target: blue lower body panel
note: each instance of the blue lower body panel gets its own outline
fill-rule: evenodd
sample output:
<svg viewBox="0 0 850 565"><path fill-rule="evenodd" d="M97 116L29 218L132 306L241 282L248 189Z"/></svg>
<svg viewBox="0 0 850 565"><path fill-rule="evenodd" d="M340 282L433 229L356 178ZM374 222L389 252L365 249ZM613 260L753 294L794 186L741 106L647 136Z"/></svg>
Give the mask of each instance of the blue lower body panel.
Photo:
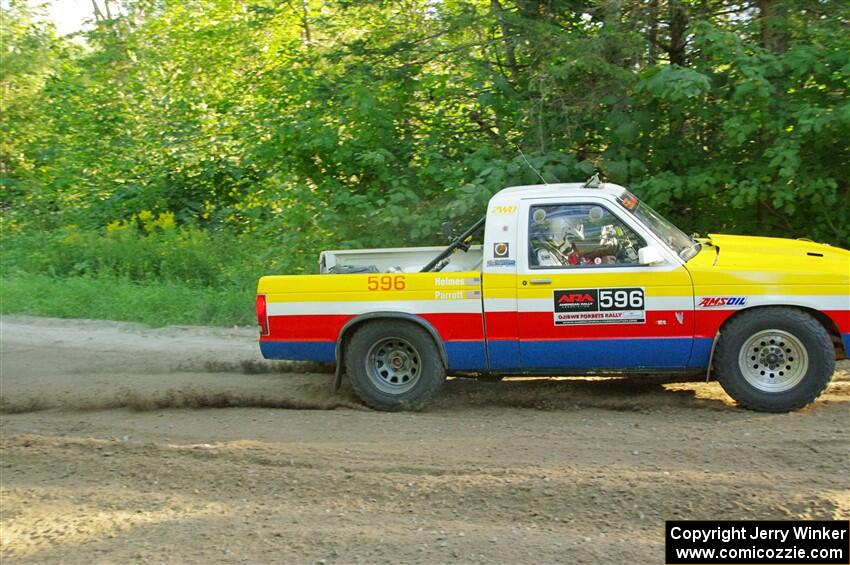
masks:
<svg viewBox="0 0 850 565"><path fill-rule="evenodd" d="M449 370L464 371L487 371L489 346L489 371L516 372L550 370L554 372L571 371L646 369L698 369L708 367L712 338L654 338L650 339L630 338L619 339L529 341L507 340L490 340L486 346L484 340L444 342ZM306 361L334 364L336 343L332 341L260 341L260 348L264 358ZM843 334L846 349L850 352L850 334Z"/></svg>
<svg viewBox="0 0 850 565"><path fill-rule="evenodd" d="M335 351L336 343L333 341L260 341L260 350L264 357L268 359L279 359L303 361L311 361L331 364L335 363Z"/></svg>
<svg viewBox="0 0 850 565"><path fill-rule="evenodd" d="M484 340L473 340L471 341L452 341L444 342L446 352L448 360L448 369L453 370L483 371L487 366L486 346Z"/></svg>
<svg viewBox="0 0 850 565"><path fill-rule="evenodd" d="M279 359L303 361L309 361L332 364L336 362L335 353L336 342L331 341L260 341L260 351L266 359ZM483 339L474 341L450 341L444 343L448 359L449 370L464 370L477 371L484 370L487 365L485 345Z"/></svg>
<svg viewBox="0 0 850 565"><path fill-rule="evenodd" d="M682 369L690 367L700 367L707 363L710 340L706 351L705 343L700 343L696 359L691 355L695 344L692 338L625 338L621 339L609 339L521 341L518 348L516 340L489 341L491 366L492 371L534 371L549 370L556 372L575 370L580 371L642 369ZM701 365L703 356L706 362ZM694 364L688 362L693 358Z"/></svg>
<svg viewBox="0 0 850 565"><path fill-rule="evenodd" d="M688 365L689 368L700 369L704 369L708 367L711 355L711 349L714 342L714 338L695 338L693 341L693 346L692 351Z"/></svg>
<svg viewBox="0 0 850 565"><path fill-rule="evenodd" d="M488 340L489 367L491 371L508 370L519 370L522 366L520 355L520 345L518 340Z"/></svg>

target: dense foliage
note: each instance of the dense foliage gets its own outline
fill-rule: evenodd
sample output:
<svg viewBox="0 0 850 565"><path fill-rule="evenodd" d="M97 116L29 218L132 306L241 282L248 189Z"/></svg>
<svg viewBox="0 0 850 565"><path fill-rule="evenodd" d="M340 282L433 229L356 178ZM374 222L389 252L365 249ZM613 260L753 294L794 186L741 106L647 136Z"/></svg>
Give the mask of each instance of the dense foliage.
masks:
<svg viewBox="0 0 850 565"><path fill-rule="evenodd" d="M49 237L30 265L59 274L109 273L141 280L155 275L202 284L227 274L226 262L253 260L229 249L255 249L253 271L310 269L320 248L433 243L437 225L448 216L465 221L480 215L489 196L506 185L539 182L519 151L550 181L581 181L596 170L654 203L687 230L808 237L848 247L850 238L850 5L844 0L474 0L127 0L99 13L93 29L76 38L62 38L21 0L10 0L2 8L0 175L4 239ZM129 239L140 240L152 250L121 260Z"/></svg>

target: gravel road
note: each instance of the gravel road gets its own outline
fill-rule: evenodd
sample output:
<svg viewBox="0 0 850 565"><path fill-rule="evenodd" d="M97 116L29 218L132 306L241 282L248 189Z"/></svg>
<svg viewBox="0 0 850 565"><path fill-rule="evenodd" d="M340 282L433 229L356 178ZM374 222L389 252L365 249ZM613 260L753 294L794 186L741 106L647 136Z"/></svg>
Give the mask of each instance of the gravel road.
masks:
<svg viewBox="0 0 850 565"><path fill-rule="evenodd" d="M252 330L185 327L150 329L134 324L15 316L0 318L0 557L6 563L244 562L345 563L662 563L665 519L850 519L850 363L842 362L826 394L815 405L794 414L762 414L736 408L716 383L661 384L648 379L511 379L497 384L451 379L430 407L419 413L386 414L364 409L348 389L332 395L329 373L285 373L289 367L260 360Z"/></svg>

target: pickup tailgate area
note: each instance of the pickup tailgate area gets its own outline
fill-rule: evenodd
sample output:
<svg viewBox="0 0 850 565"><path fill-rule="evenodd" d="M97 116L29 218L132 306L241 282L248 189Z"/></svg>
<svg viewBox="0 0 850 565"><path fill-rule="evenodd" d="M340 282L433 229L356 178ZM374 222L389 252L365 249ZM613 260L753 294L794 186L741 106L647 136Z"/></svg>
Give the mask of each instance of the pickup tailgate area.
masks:
<svg viewBox="0 0 850 565"><path fill-rule="evenodd" d="M487 366L481 295L481 273L477 271L466 272L268 276L261 278L258 287L258 320L264 329L260 338L260 348L265 358L313 361L324 363L336 363L336 345L344 331L356 331L359 324L385 317L402 317L425 327L439 338L446 354L450 370L485 370Z"/></svg>

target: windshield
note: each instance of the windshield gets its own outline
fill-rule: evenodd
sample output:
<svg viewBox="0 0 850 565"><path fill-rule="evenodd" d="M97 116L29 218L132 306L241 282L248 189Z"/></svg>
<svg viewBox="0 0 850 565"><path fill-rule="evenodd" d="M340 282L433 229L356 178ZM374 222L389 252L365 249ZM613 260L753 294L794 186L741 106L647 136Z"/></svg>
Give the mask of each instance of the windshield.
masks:
<svg viewBox="0 0 850 565"><path fill-rule="evenodd" d="M631 212L659 237L663 241L673 249L681 258L687 261L693 257L699 252L701 245L690 238L673 224L649 206L642 202L638 202Z"/></svg>

